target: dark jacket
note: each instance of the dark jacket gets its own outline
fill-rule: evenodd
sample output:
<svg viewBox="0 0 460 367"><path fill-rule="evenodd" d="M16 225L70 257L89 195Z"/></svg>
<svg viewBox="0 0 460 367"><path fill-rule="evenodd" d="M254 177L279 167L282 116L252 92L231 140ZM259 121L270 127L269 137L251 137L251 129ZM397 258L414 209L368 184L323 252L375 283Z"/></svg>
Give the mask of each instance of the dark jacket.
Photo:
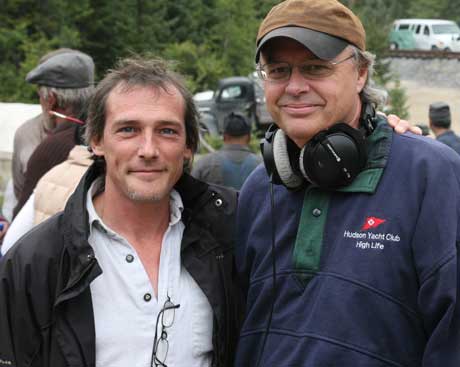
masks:
<svg viewBox="0 0 460 367"><path fill-rule="evenodd" d="M27 163L27 168L25 173L24 184L16 205L13 211L13 218L16 216L32 194L40 178L52 168L66 160L77 141L75 141L78 127L75 123L66 121L59 124L48 137L45 138L36 148L30 157Z"/></svg>
<svg viewBox="0 0 460 367"><path fill-rule="evenodd" d="M89 233L88 214L86 210L86 195L91 183L101 174L94 164L84 177L66 206L65 210L36 227L19 241L0 262L0 365L15 367L30 366L56 367L67 366L78 367L95 365L95 333L90 284L102 271L87 240ZM185 174L176 185L184 203L183 220L185 227L182 243L181 255L183 264L202 289L211 304L214 315L214 366L227 367L232 365L241 311L239 307L241 298L233 279L233 249L234 215L236 207L236 192L207 185Z"/></svg>
<svg viewBox="0 0 460 367"><path fill-rule="evenodd" d="M459 154L460 154L460 137L453 132L452 130L449 130L438 136L437 137L436 139L441 142L449 146L453 149Z"/></svg>

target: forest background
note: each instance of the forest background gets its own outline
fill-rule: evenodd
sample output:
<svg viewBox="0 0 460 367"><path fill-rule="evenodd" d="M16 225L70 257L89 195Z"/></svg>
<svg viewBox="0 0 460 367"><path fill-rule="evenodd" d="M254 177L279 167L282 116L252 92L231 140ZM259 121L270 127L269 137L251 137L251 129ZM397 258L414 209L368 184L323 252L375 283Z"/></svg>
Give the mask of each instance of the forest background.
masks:
<svg viewBox="0 0 460 367"><path fill-rule="evenodd" d="M214 88L218 79L228 76L247 75L254 70L254 61L255 38L259 24L271 7L280 1L269 0L49 0L0 0L0 101L38 103L35 87L24 82L25 75L36 65L40 57L50 50L62 47L79 49L91 55L95 60L98 80L120 58L134 54L155 55L172 60L177 60L177 69L186 76L189 87L194 92ZM460 8L457 0L344 0L340 1L358 14L366 29L368 50L376 54L378 60L388 48L387 38L394 18L439 18L460 21ZM392 111L404 117L405 95L395 82L390 90L390 97L394 102ZM383 62L378 62L376 80L379 85L385 87L396 77L388 73L388 65Z"/></svg>

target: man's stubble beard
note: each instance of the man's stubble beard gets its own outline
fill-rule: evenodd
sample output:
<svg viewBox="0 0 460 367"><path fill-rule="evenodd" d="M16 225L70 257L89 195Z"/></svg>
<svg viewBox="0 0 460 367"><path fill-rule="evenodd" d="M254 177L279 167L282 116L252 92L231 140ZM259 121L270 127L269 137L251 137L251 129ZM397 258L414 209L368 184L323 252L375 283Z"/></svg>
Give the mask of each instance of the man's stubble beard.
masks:
<svg viewBox="0 0 460 367"><path fill-rule="evenodd" d="M137 202L141 202L154 203L161 201L164 197L164 196L157 194L148 195L137 193L139 192L133 191L128 189L127 194L130 200Z"/></svg>

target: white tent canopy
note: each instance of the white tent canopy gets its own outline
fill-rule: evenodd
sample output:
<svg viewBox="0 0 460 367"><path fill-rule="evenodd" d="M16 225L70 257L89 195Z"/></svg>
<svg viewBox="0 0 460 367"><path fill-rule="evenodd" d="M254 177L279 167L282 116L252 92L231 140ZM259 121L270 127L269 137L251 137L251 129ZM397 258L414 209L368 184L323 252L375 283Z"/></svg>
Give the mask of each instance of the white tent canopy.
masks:
<svg viewBox="0 0 460 367"><path fill-rule="evenodd" d="M27 120L41 113L41 106L37 104L9 103L0 103L0 152L12 153L13 149L13 141L15 132L18 127Z"/></svg>

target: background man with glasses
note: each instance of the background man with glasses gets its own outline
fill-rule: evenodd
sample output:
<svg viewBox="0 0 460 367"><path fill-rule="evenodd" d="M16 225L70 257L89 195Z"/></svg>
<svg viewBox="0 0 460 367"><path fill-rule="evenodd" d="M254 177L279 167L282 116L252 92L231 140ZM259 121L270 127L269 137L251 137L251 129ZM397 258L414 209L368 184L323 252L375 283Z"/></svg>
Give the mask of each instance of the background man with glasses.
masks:
<svg viewBox="0 0 460 367"><path fill-rule="evenodd" d="M454 152L433 140L411 134L394 134L383 116L374 115L374 109L382 100L382 95L371 83L374 58L366 49L364 29L359 19L347 8L335 0L287 0L274 7L261 24L257 38L256 62L264 84L267 106L278 128L272 128L267 132L263 148L265 167L258 167L243 186L239 199L236 263L249 297L236 358L236 366L294 366L298 367L343 366L460 366L460 319L458 242L460 238L460 159Z"/></svg>
<svg viewBox="0 0 460 367"><path fill-rule="evenodd" d="M208 185L189 176L184 170L191 161L198 145L197 113L191 96L182 80L161 60L130 59L123 61L99 83L89 109L86 138L95 156L95 163L89 168L63 212L40 225L20 239L0 262L0 364L11 366L97 366L106 367L147 366L232 367L238 327L237 313L239 300L232 278L233 262L232 252L236 196L233 191Z"/></svg>

